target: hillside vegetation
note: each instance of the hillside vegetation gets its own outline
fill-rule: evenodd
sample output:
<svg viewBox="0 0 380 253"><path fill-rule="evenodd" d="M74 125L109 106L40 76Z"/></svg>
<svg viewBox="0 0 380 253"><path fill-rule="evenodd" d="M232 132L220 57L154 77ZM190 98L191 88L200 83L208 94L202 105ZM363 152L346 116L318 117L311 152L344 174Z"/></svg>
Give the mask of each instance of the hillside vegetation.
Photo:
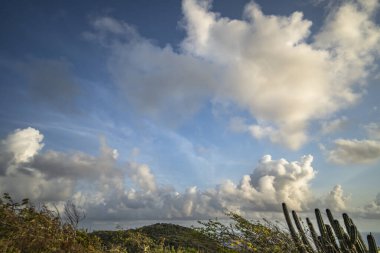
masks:
<svg viewBox="0 0 380 253"><path fill-rule="evenodd" d="M157 223L159 224L150 225L135 229L112 231L95 231L90 234L97 236L103 243L106 249L110 249L116 245L120 246L127 249L131 252L143 252L144 248L147 250L155 250L160 253L159 249L169 249L176 252L222 252L224 248L220 246L218 242L191 228L181 226L173 224L169 224Z"/></svg>
<svg viewBox="0 0 380 253"><path fill-rule="evenodd" d="M239 252L278 253L296 252L303 253L325 253L329 252L340 253L371 253L376 252L377 248L372 236L368 236L369 248L367 249L359 235L356 227L348 216L344 215L348 226L346 232L333 219L331 213L327 216L336 224L335 228L323 223L323 219L317 217L320 235L313 229L307 231L300 225L298 216L292 212L297 231L293 226L285 205L284 211L290 232L267 221L257 222L252 222L234 213L227 214L231 219L230 225L224 225L216 219L204 222L200 228L189 228L171 224L156 224L135 229L111 231L95 231L90 233L76 227L83 216L71 202L67 204L62 218L58 211L53 211L44 206L38 208L34 206L25 198L21 203L14 202L7 193L0 200L0 252L20 253L49 252L112 252L133 253L148 252L157 253L161 252L172 253L218 252L235 253ZM335 235L334 229L340 229Z"/></svg>
<svg viewBox="0 0 380 253"><path fill-rule="evenodd" d="M57 213L50 210L44 206L38 209L34 206L30 204L28 200L24 199L21 203L14 202L8 194L4 194L3 198L0 198L0 252L55 252L102 252L100 241L97 237L89 235L86 231L76 229L72 224L64 223Z"/></svg>

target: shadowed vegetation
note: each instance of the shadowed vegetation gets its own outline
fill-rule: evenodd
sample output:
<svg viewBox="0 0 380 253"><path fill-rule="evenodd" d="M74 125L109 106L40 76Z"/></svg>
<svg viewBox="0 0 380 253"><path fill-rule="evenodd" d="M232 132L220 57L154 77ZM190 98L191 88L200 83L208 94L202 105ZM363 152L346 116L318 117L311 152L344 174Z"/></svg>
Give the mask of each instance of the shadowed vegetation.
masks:
<svg viewBox="0 0 380 253"><path fill-rule="evenodd" d="M371 234L367 235L368 247L365 243L352 219L345 213L342 213L345 229L340 224L339 220L335 219L330 210L326 208L326 212L330 225L325 223L322 217L322 215L319 209L315 209L315 214L319 231L319 235L317 232L309 218L306 218L307 226L306 230L300 219L295 211L292 211L293 219L297 229L297 232L294 227L285 203L282 204L284 214L290 233L299 253L378 253L378 249L375 240Z"/></svg>
<svg viewBox="0 0 380 253"><path fill-rule="evenodd" d="M321 253L377 253L376 243L371 235L368 236L368 247L364 244L353 221L345 214L343 215L346 232L334 218L328 209L327 215L332 226L325 224L318 209L316 209L316 214L320 235L315 230L309 219L307 219L309 229L304 229L296 213L292 213L297 229L294 228L285 204L283 205L285 217L289 227L288 231L266 220L252 222L235 213L226 213L231 220L226 226L217 219L199 223L203 226L196 228L189 228L171 224L156 224L135 229L111 231L95 231L90 233L82 229L78 229L78 224L84 217L84 213L79 212L73 203L68 202L65 207L63 219L57 211L52 211L45 206L38 208L33 205L26 199L19 203L13 201L9 194L5 194L0 200L0 252L20 253L49 252L107 252L136 253L145 252L188 253L221 252L232 253L243 252L274 253L278 252Z"/></svg>
<svg viewBox="0 0 380 253"><path fill-rule="evenodd" d="M266 253L295 252L296 247L292 242L289 234L278 226L266 220L262 222L252 222L235 213L230 212L226 214L231 218L232 222L228 225L225 225L216 219L205 222L200 222L204 227L197 229L199 231L218 242L223 246L224 252L255 252Z"/></svg>
<svg viewBox="0 0 380 253"><path fill-rule="evenodd" d="M1 252L92 252L101 252L101 245L99 239L86 233L86 231L77 229L68 223L63 223L58 213L50 210L45 206L37 208L31 204L26 198L20 203L14 202L8 194L4 194L3 198L0 198L0 246Z"/></svg>

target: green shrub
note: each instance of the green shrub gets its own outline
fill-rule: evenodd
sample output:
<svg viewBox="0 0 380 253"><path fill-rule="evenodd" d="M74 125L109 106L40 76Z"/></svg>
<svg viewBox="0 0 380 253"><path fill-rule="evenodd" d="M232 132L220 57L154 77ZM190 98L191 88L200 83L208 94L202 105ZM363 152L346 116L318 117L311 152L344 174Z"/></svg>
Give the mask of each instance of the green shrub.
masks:
<svg viewBox="0 0 380 253"><path fill-rule="evenodd" d="M0 198L0 248L5 252L96 252L101 252L101 246L98 238L89 235L84 231L75 229L71 224L63 223L57 212L53 212L45 206L39 209L29 203L28 199L24 199L21 203L14 202L9 194L4 194L3 198Z"/></svg>
<svg viewBox="0 0 380 253"><path fill-rule="evenodd" d="M288 233L274 224L266 220L262 222L252 222L235 213L231 212L226 214L234 221L228 225L224 225L216 219L205 222L200 222L203 226L197 230L216 241L223 247L223 252L242 252L277 253L296 252L297 249L295 245L292 241Z"/></svg>

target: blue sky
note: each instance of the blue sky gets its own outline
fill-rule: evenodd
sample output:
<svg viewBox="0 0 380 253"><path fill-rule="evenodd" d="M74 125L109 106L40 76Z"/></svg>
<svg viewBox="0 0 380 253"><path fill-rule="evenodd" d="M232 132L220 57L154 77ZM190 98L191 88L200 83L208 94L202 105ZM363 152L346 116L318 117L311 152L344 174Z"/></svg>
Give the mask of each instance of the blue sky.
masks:
<svg viewBox="0 0 380 253"><path fill-rule="evenodd" d="M380 190L378 185L380 157L380 90L378 73L380 32L377 0L327 1L218 1L185 0L181 1L29 1L6 2L0 12L0 138L0 191L12 193L17 198L28 197L33 200L62 205L69 198L86 211L90 222L137 220L180 219L198 219L219 216L227 208L251 217L263 212L277 215L284 200L294 209L306 212L316 207L329 207L338 212L348 211L360 219L371 230L372 219L380 218Z"/></svg>

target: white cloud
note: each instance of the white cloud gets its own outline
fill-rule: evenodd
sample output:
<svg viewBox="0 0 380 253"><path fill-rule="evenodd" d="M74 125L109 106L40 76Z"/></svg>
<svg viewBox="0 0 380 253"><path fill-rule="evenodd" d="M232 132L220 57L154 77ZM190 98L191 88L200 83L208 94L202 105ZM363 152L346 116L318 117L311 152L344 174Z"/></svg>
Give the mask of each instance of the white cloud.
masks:
<svg viewBox="0 0 380 253"><path fill-rule="evenodd" d="M9 192L17 198L28 197L34 200L38 199L42 201L54 201L62 199L67 199L71 196L73 187L74 186L70 180L62 178L58 178L52 179L46 178L45 174L31 167L31 164L35 162L34 160L44 145L42 142L44 136L36 129L30 127L23 129L18 129L8 135L5 139L1 140L0 153L1 168L5 173L0 176L0 192Z"/></svg>
<svg viewBox="0 0 380 253"><path fill-rule="evenodd" d="M305 208L310 201L311 195L309 187L310 181L314 178L316 173L311 165L313 158L311 155L302 157L300 161L289 162L284 159L276 160L272 160L270 156L264 156L258 165L250 176L251 181L251 185L261 193L263 201L269 201L269 203L274 200L273 204L277 205L285 201L291 208L299 210Z"/></svg>
<svg viewBox="0 0 380 253"><path fill-rule="evenodd" d="M249 125L249 130L252 136L253 136L258 139L260 139L270 136L268 137L272 137L276 134L276 130L269 126L264 127L259 125L251 125L250 127Z"/></svg>
<svg viewBox="0 0 380 253"><path fill-rule="evenodd" d="M327 155L327 159L331 162L338 164L346 165L353 164L362 164L373 163L380 160L380 125L373 122L363 126L367 133L369 139L356 140L358 139L338 139L334 141L334 147L328 150L324 149ZM333 127L335 124L332 124Z"/></svg>
<svg viewBox="0 0 380 253"><path fill-rule="evenodd" d="M248 212L252 210L278 210L281 202L286 201L292 208L301 209L306 207L310 197L309 184L314 177L315 172L311 166L312 156L304 156L299 162L288 162L284 159L272 160L270 156L265 156L256 167L251 175L245 175L237 186L229 180L216 187L202 191L194 187L190 187L182 193L177 192L170 186L159 186L148 165L130 162L123 166L117 165L113 149L107 146L105 139L101 138L100 153L98 157L79 152L65 153L52 150L41 152L43 135L37 130L30 128L14 131L2 141L1 155L11 149L14 154L22 154L19 158L20 163L13 163L12 166L16 166L13 174L0 176L0 191L5 192L11 192L16 198L28 197L36 201L51 201L55 202L64 201L72 197L78 205L83 205L91 218L108 219L113 217L148 218L159 218L210 217L214 215L221 214L224 209L235 209L241 212ZM133 187L125 183L129 180L134 183ZM3 156L11 160L13 156Z"/></svg>
<svg viewBox="0 0 380 253"><path fill-rule="evenodd" d="M116 164L114 156L116 152L105 145L105 141L102 140L100 154L98 157L88 155L80 152L66 153L49 150L41 152L43 145L42 141L44 136L36 129L30 127L25 129L18 129L1 141L0 156L1 166L7 172L0 177L1 186L0 189L3 192L9 191L17 197L28 197L34 200L49 200L53 201L66 200L71 197L78 183L82 181L86 181L94 183L98 182L103 187L111 186L116 188L121 187L123 174Z"/></svg>
<svg viewBox="0 0 380 253"><path fill-rule="evenodd" d="M377 0L358 0L358 2L364 10L365 11L370 14L374 14L372 13L377 10L379 6L379 1Z"/></svg>
<svg viewBox="0 0 380 253"><path fill-rule="evenodd" d="M154 175L151 173L150 169L147 165L143 164L139 164L131 162L128 166L128 174L131 179L139 186L139 188L145 190L143 191L148 191L152 192L156 191L156 183Z"/></svg>
<svg viewBox="0 0 380 253"><path fill-rule="evenodd" d="M183 3L188 36L183 43L185 50L198 56L203 57L220 65L226 74L224 85L219 90L220 94L232 100L251 111L252 115L261 122L272 122L275 126L273 134L266 134L273 142L281 142L294 149L300 147L307 139L306 131L308 123L312 120L326 117L342 108L355 102L359 95L352 90L357 81L368 73L367 69L374 60L370 57L377 49L379 31L368 13L361 11L356 3L345 4L331 14L320 34L316 36L316 43L310 44L305 42L310 34L311 22L304 20L301 13L294 12L290 17L268 16L264 15L256 4L250 4L246 6L246 20L233 20L222 18L199 5L197 1L188 0ZM343 14L347 13L361 18L347 20L352 26L344 24L346 28L351 27L351 31L359 34L354 38L348 38L346 33L339 33L341 27L336 24L350 17ZM353 50L355 55L348 59L343 57ZM341 43L333 47L331 40Z"/></svg>
<svg viewBox="0 0 380 253"><path fill-rule="evenodd" d="M380 219L380 193L378 193L375 199L368 204L363 208L363 215L368 218L376 219Z"/></svg>
<svg viewBox="0 0 380 253"><path fill-rule="evenodd" d="M219 95L232 100L250 111L254 117L261 121L271 121L283 132L276 137L297 149L305 140L296 135L293 130L302 131L306 128L306 121L310 116L317 117L317 104L309 103L319 92L323 92L325 83L329 83L327 79L326 52L314 50L303 42L309 34L310 21L302 20L302 14L296 12L290 17L265 16L257 5L251 4L246 7L246 14L247 20L230 20L226 18L220 18L206 9L199 7L195 1L184 1L184 13L187 24L188 37L184 42L184 48L191 53L211 61L220 66L225 74L223 83L216 88ZM288 135L290 140L286 140Z"/></svg>
<svg viewBox="0 0 380 253"><path fill-rule="evenodd" d="M350 197L345 195L341 185L337 185L333 188L334 189L330 191L325 200L325 205L332 210L337 212L346 211L347 209L347 203L350 198Z"/></svg>
<svg viewBox="0 0 380 253"><path fill-rule="evenodd" d="M365 84L365 79L369 74L371 69L376 68L376 65L373 66L374 60L379 51L379 44L380 32L379 28L373 20L371 13L374 9L370 10L362 7L360 3L356 4L354 0L344 3L337 9L331 13L321 33L316 36L316 45L324 49L331 51L331 56L336 65L334 70L336 73L336 80L335 87L340 87L342 94L342 98L348 100L355 100L355 95L352 91L352 87L345 85L355 83Z"/></svg>
<svg viewBox="0 0 380 253"><path fill-rule="evenodd" d="M37 151L42 150L43 144L41 143L43 139L43 135L37 130L30 127L25 129L17 129L4 140L1 142L3 150L5 148L5 152L9 152L13 154L15 163L24 163L30 161L33 156L39 152Z"/></svg>
<svg viewBox="0 0 380 253"><path fill-rule="evenodd" d="M87 197L82 197L82 205L87 206L91 217L104 217L140 219L192 218L196 219L213 217L221 215L224 210L233 210L243 214L251 215L253 211L275 211L279 210L283 201L287 202L291 208L299 210L308 209L308 203L313 200L309 187L310 181L314 178L315 172L311 166L312 156L304 156L299 162L288 162L284 159L272 160L270 156L265 156L259 163L252 174L243 176L239 184L235 185L232 181L228 180L214 188L210 188L203 191L194 186L181 193L175 191L172 187L157 186L155 179L147 165L133 164L131 178L141 187L110 194L106 206L99 205L98 199L108 199L97 197L96 199L90 198L93 203L86 201ZM106 212L112 209L112 214ZM83 196L82 192L77 196Z"/></svg>
<svg viewBox="0 0 380 253"><path fill-rule="evenodd" d="M28 198L32 201L45 202L50 202L65 201L71 198L74 192L75 185L73 181L69 179L65 178L53 178L55 179L48 178L42 173L36 170L30 170L7 176L0 176L0 192L7 192L11 194L11 196L17 200L24 198Z"/></svg>
<svg viewBox="0 0 380 253"><path fill-rule="evenodd" d="M13 172L19 164L24 163L30 162L37 153L41 150L43 146L42 142L43 136L39 131L30 127L25 129L16 129L13 133L8 135L6 139L0 141L0 153L1 169L8 174Z"/></svg>
<svg viewBox="0 0 380 253"><path fill-rule="evenodd" d="M166 120L178 118L183 119L195 113L205 99L214 98L231 101L241 108L250 112L252 116L259 124L252 128L264 129L270 126L273 130L262 135L253 134L253 137L268 138L273 142L284 144L292 149L299 149L308 139L307 129L310 122L328 117L341 109L353 104L359 99L364 89L361 85L365 80L371 68L375 68L374 59L378 53L380 33L378 27L373 21L373 13L378 5L374 2L367 3L352 1L346 2L331 11L320 32L313 36L313 42L309 43L311 35L310 28L312 23L304 18L301 12L295 12L289 16L265 15L257 4L251 2L246 6L243 20L228 19L210 11L212 1L183 0L183 25L187 33L177 52L168 45L162 48L143 38L131 26L109 17L96 19L93 23L96 33L92 35L101 39L110 50L109 69L116 82L124 89L129 102L142 111L155 115L166 115Z"/></svg>
<svg viewBox="0 0 380 253"><path fill-rule="evenodd" d="M313 198L309 188L310 181L314 178L315 172L311 166L312 156L304 156L300 161L289 162L284 159L276 160L272 160L270 156L264 156L254 170L252 174L243 176L239 184L236 184L229 179L214 188L211 188L204 191L200 191L195 188L189 188L185 195L179 194L178 198L185 203L186 216L192 216L209 217L215 214L220 215L222 210L233 210L243 214L251 215L253 211L276 211L280 209L282 202L287 202L291 208L299 210L307 209L308 204ZM192 213L188 212L193 209ZM191 197L191 201L187 200Z"/></svg>
<svg viewBox="0 0 380 253"><path fill-rule="evenodd" d="M376 160L380 159L380 142L376 141L368 140L360 140L352 139L354 140L344 139L339 139L334 141L335 145L334 148L328 151L328 157L329 161L338 164L348 165L351 164L358 164L375 162Z"/></svg>

